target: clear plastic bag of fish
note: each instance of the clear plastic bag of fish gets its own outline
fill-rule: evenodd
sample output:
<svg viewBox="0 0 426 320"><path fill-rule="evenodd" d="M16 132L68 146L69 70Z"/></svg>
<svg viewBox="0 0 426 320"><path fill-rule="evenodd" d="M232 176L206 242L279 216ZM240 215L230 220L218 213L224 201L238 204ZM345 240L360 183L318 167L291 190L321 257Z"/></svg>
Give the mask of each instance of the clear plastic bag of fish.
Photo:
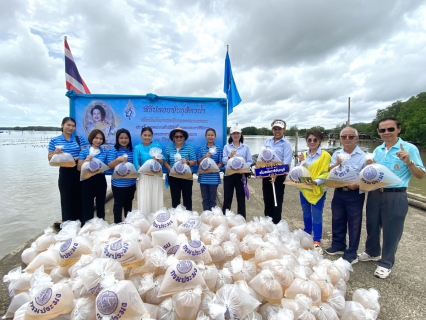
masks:
<svg viewBox="0 0 426 320"><path fill-rule="evenodd" d="M260 304L260 302L245 292L236 285L234 284L226 284L216 292L216 295L212 303L209 303L209 313L213 319L221 319L221 320L234 318L243 319L249 314L255 310Z"/></svg>
<svg viewBox="0 0 426 320"><path fill-rule="evenodd" d="M315 320L315 316L312 313L312 302L311 298L308 297L303 294L297 294L295 298L296 301L299 306L298 310L295 313L295 317L296 319L305 320Z"/></svg>
<svg viewBox="0 0 426 320"><path fill-rule="evenodd" d="M160 163L156 160L154 159L150 159L146 161L145 161L138 171L139 173L151 176L155 176L162 177L163 175L162 167Z"/></svg>
<svg viewBox="0 0 426 320"><path fill-rule="evenodd" d="M368 165L360 172L360 178L359 187L360 191L371 191L391 185L396 184L401 184L403 181L394 173L386 167L382 165L377 163L372 164Z"/></svg>
<svg viewBox="0 0 426 320"><path fill-rule="evenodd" d="M249 283L250 287L265 298L269 302L275 304L280 304L283 297L283 291L282 287L280 283L276 278L273 272L266 267L261 270L262 271L255 276Z"/></svg>
<svg viewBox="0 0 426 320"><path fill-rule="evenodd" d="M47 272L55 268L59 265L59 248L56 243L56 245L49 247L46 251L42 252L35 257L34 259L25 269L26 272L33 272L37 269L42 266L44 266L44 270Z"/></svg>
<svg viewBox="0 0 426 320"><path fill-rule="evenodd" d="M195 263L191 260L184 260L180 261L178 260L168 267L166 271L165 275L158 294L159 297L179 292L183 290L187 290L194 289L197 285L201 286L203 290L207 290L207 286L205 282L201 273L198 269Z"/></svg>
<svg viewBox="0 0 426 320"><path fill-rule="evenodd" d="M228 161L226 165L225 172L225 176L226 176L238 173L240 174L243 173L250 173L249 166L244 158L239 156L235 156L228 160Z"/></svg>
<svg viewBox="0 0 426 320"><path fill-rule="evenodd" d="M81 255L85 255L90 254L93 252L92 244L88 236L82 235L67 239L66 241L61 244L59 252L59 260L60 266L68 266L75 263L80 259Z"/></svg>
<svg viewBox="0 0 426 320"><path fill-rule="evenodd" d="M138 266L142 264L144 257L136 238L132 238L122 237L120 238L111 238L108 243L104 247L102 253L102 258L109 258L117 260L121 264L123 268L126 268Z"/></svg>
<svg viewBox="0 0 426 320"><path fill-rule="evenodd" d="M318 266L314 267L314 273L310 276L310 280L314 281L320 288L321 290L321 301L326 302L332 295L334 288L330 278L327 273L327 267L325 266Z"/></svg>
<svg viewBox="0 0 426 320"><path fill-rule="evenodd" d="M203 261L206 263L212 262L209 252L206 247L204 243L198 239L195 238L194 240L189 240L181 243L176 253L175 254L175 258L182 260L191 260L195 262Z"/></svg>
<svg viewBox="0 0 426 320"><path fill-rule="evenodd" d="M82 298L76 299L74 301L74 308L70 315L70 320L83 320L96 319L96 312L95 297L86 297Z"/></svg>
<svg viewBox="0 0 426 320"><path fill-rule="evenodd" d="M88 292L93 295L97 295L103 288L101 284L104 278L108 275L113 275L116 280L124 280L124 274L123 269L120 263L114 259L104 258L97 258L91 263L77 270L77 274L81 279L83 284Z"/></svg>
<svg viewBox="0 0 426 320"><path fill-rule="evenodd" d="M135 167L132 163L128 162L122 162L115 166L112 176L112 179L131 179L138 178L138 172L137 172Z"/></svg>
<svg viewBox="0 0 426 320"><path fill-rule="evenodd" d="M194 289L186 290L177 293L172 296L172 304L180 320L195 320L201 301L202 288L198 284Z"/></svg>
<svg viewBox="0 0 426 320"><path fill-rule="evenodd" d="M217 165L213 159L209 157L204 158L199 165L198 172L200 174L204 174L208 173L219 172L219 169ZM213 155L214 153L215 155L217 151L215 146L209 148L209 153Z"/></svg>
<svg viewBox="0 0 426 320"><path fill-rule="evenodd" d="M140 295L144 297L144 301L151 304L158 305L168 297L166 296L159 297L158 294L161 286L164 279L164 275L160 275L154 278L154 273L148 273L144 274L140 282L140 286L138 287L138 291Z"/></svg>
<svg viewBox="0 0 426 320"><path fill-rule="evenodd" d="M256 264L255 261L251 260L243 260L242 256L240 255L236 257L231 261L231 266L230 270L232 274L232 277L234 281L243 280L247 282L249 282L256 276L257 272Z"/></svg>
<svg viewBox="0 0 426 320"><path fill-rule="evenodd" d="M353 292L352 300L358 302L363 305L364 308L374 310L377 314L377 316L380 312L380 305L378 299L379 301L380 296L379 292L375 289L373 288L367 289L362 288L355 290L354 294Z"/></svg>
<svg viewBox="0 0 426 320"><path fill-rule="evenodd" d="M103 173L104 172L110 169L107 165L100 160L96 158L93 157L90 161L87 161L82 164L81 168L80 177L80 181L82 181L88 179L97 174Z"/></svg>
<svg viewBox="0 0 426 320"><path fill-rule="evenodd" d="M70 153L62 152L57 154L53 154L49 163L50 166L73 167L77 165L75 160ZM61 150L62 150L64 146L57 146L54 148Z"/></svg>
<svg viewBox="0 0 426 320"><path fill-rule="evenodd" d="M355 301L346 301L345 304L345 308L342 314L341 319L350 320L374 320L377 318L377 314L374 310L366 309L359 302Z"/></svg>
<svg viewBox="0 0 426 320"><path fill-rule="evenodd" d="M28 290L30 287L30 281L32 277L32 273L30 273L22 272L22 270L21 266L19 266L9 271L7 275L3 276L3 282L9 282L8 289L9 295L11 298L15 295Z"/></svg>
<svg viewBox="0 0 426 320"><path fill-rule="evenodd" d="M5 315L1 318L3 319L8 318L12 318L17 310L23 305L31 300L31 298L28 292L23 292L14 296L7 309Z"/></svg>
<svg viewBox="0 0 426 320"><path fill-rule="evenodd" d="M178 224L175 215L170 213L167 209L164 208L159 210L154 214L155 218L152 224L147 233L147 235L151 235L151 232L161 230L168 228L174 229L177 233L178 228Z"/></svg>
<svg viewBox="0 0 426 320"><path fill-rule="evenodd" d="M289 287L294 280L294 276L293 271L294 265L287 257L282 259L275 259L266 261L260 264L260 267L263 268L267 267L273 272L276 279L285 289Z"/></svg>
<svg viewBox="0 0 426 320"><path fill-rule="evenodd" d="M167 252L173 248L178 244L178 235L174 229L167 228L167 229L155 231L151 232L152 244L152 246L159 246L161 247ZM176 251L172 252L175 253Z"/></svg>
<svg viewBox="0 0 426 320"><path fill-rule="evenodd" d="M176 153L174 157L175 158L175 162L169 174L170 176L178 178L191 180L193 179L193 175L191 169L188 164L182 162L182 158L180 154Z"/></svg>
<svg viewBox="0 0 426 320"><path fill-rule="evenodd" d="M340 164L340 165L332 169L329 174L325 182L325 187L336 188L347 186L353 184L359 184L359 175L356 171L352 166Z"/></svg>
<svg viewBox="0 0 426 320"><path fill-rule="evenodd" d="M192 230L199 230L200 234L201 234L206 231L209 230L209 226L205 224L199 220L198 219L190 218L183 222L178 228L178 233L183 233L189 236Z"/></svg>
<svg viewBox="0 0 426 320"><path fill-rule="evenodd" d="M230 272L230 268L226 267L222 267L224 268L218 270L218 276L216 282L215 288L214 290L215 292L224 286L229 284L233 284L233 280L231 270Z"/></svg>
<svg viewBox="0 0 426 320"><path fill-rule="evenodd" d="M22 252L21 257L22 262L26 265L29 265L40 252L36 250L36 245L34 241L29 248L27 248Z"/></svg>
<svg viewBox="0 0 426 320"><path fill-rule="evenodd" d="M99 320L103 317L109 317L112 319L117 319L121 318L128 319L140 318L147 314L147 310L140 296L133 283L128 280L124 280L120 281L114 281L111 285L103 284L106 287L96 296L96 316Z"/></svg>
<svg viewBox="0 0 426 320"><path fill-rule="evenodd" d="M160 320L178 320L178 317L173 306L172 302L172 298L168 298L159 304L157 319Z"/></svg>
<svg viewBox="0 0 426 320"><path fill-rule="evenodd" d="M326 304L330 305L336 312L336 313L340 319L342 315L345 308L345 293L339 290L335 289L334 288L332 296L327 300Z"/></svg>
<svg viewBox="0 0 426 320"><path fill-rule="evenodd" d="M57 242L55 238L55 233L52 227L49 227L44 230L44 234L37 238L35 242L35 249L40 252L43 251L47 250L47 248L51 245L56 243Z"/></svg>
<svg viewBox="0 0 426 320"><path fill-rule="evenodd" d="M258 157L256 163L256 167L276 165L277 164L282 164L282 161L272 148L270 148L263 146L265 147L262 147L258 155Z"/></svg>
<svg viewBox="0 0 426 320"><path fill-rule="evenodd" d="M294 269L295 280L291 284L285 291L285 297L287 298L294 299L297 294L303 294L312 299L312 303L317 304L321 301L321 290L317 284L309 279L309 277L306 273L305 267L301 266L296 266Z"/></svg>
<svg viewBox="0 0 426 320"><path fill-rule="evenodd" d="M308 169L303 165L303 161L302 164L294 167L290 171L288 175L289 179L285 180L285 184L294 185L298 186L298 184L306 182L312 181L311 175Z"/></svg>

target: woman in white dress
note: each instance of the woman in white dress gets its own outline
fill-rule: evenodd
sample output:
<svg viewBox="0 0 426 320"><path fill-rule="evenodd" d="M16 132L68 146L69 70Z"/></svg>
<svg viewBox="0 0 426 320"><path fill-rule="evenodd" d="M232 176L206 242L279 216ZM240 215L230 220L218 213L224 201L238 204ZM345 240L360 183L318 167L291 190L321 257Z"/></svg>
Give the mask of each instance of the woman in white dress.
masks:
<svg viewBox="0 0 426 320"><path fill-rule="evenodd" d="M163 207L163 181L162 177L148 175L140 173L137 184L137 196L138 208L142 213L147 214L155 212ZM148 152L154 147L161 148L160 144L152 141L153 135L152 127L143 127L141 131L141 136L142 142L134 147L134 154L133 158L134 164L137 170L148 160L153 158ZM160 164L164 161L156 159Z"/></svg>

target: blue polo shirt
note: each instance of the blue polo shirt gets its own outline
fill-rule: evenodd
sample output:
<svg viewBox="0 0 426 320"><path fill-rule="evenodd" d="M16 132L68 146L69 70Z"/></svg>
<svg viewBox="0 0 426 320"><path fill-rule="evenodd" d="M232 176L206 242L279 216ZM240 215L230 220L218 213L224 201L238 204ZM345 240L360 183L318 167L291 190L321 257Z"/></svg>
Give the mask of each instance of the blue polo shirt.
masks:
<svg viewBox="0 0 426 320"><path fill-rule="evenodd" d="M346 165L350 166L359 174L362 169L364 168L366 163L365 152L361 150L357 145L356 148L352 151L350 159L346 160L345 160L343 164ZM337 159L338 155L346 152L342 149L339 149L333 153L330 165L331 166L335 165L337 163Z"/></svg>
<svg viewBox="0 0 426 320"><path fill-rule="evenodd" d="M120 147L118 151L117 151L115 147L112 148L108 151L107 156L107 164L108 164L124 154L127 154L127 162L134 164L133 163L133 151L130 151L128 148L126 149L121 146ZM132 186L136 184L136 178L124 179L115 179L111 178L111 184L116 187L127 187Z"/></svg>
<svg viewBox="0 0 426 320"><path fill-rule="evenodd" d="M217 185L221 183L220 176L219 172L216 172L212 173L198 174L198 182L201 184ZM216 148L216 153L210 156L211 159L217 164L221 163L222 157L222 148L216 145L214 145ZM209 148L207 144L205 144L198 149L197 154L197 160L198 160L202 158L209 152Z"/></svg>
<svg viewBox="0 0 426 320"><path fill-rule="evenodd" d="M75 139L74 135L71 136L70 140L67 140L62 134L59 136L55 137L51 139L49 143L48 150L50 152L54 152L56 147L62 145L63 147L62 151L71 154L73 158L78 157L82 147L86 147L90 146L86 139L81 136L78 136L80 141L80 146Z"/></svg>
<svg viewBox="0 0 426 320"><path fill-rule="evenodd" d="M100 153L94 156L94 158L96 158L100 160L105 164L107 165L107 150L100 148ZM88 146L88 148L81 150L79 156L79 160L85 160L86 158L90 153L90 149Z"/></svg>
<svg viewBox="0 0 426 320"><path fill-rule="evenodd" d="M224 146L223 153L222 164L226 165L228 161L228 157L233 150L237 150L237 153L234 155L244 158L248 166L250 167L253 161L252 158L249 147L245 144L240 142L240 146L238 148L232 143L227 144Z"/></svg>
<svg viewBox="0 0 426 320"><path fill-rule="evenodd" d="M184 143L180 150L177 150L177 149L174 143L168 146L165 151L164 154L164 161L168 163L172 168L175 163L174 155L179 152L182 158L184 158L188 161L196 161L196 155L194 150L192 146L188 145L185 141Z"/></svg>
<svg viewBox="0 0 426 320"><path fill-rule="evenodd" d="M407 187L412 175L407 165L401 160L397 157L396 153L401 151L400 146L401 142L406 151L409 153L410 158L418 168L419 167L425 172L425 168L423 164L417 147L410 143L406 142L399 138L397 143L388 150L386 148L384 143L376 148L374 151L375 156L374 158L375 162L383 165L389 169L399 177L403 182L400 184L396 184L390 185L385 188Z"/></svg>
<svg viewBox="0 0 426 320"><path fill-rule="evenodd" d="M283 136L280 140L276 141L275 142L273 137L269 138L265 141L264 146L269 148L273 150L284 164L291 164L293 155L293 151L290 142L286 140Z"/></svg>

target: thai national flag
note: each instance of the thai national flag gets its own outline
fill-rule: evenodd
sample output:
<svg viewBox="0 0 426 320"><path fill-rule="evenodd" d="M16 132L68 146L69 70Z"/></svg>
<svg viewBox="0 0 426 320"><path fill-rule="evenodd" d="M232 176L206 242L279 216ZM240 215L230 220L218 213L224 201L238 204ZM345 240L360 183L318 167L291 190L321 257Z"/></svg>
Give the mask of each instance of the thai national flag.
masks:
<svg viewBox="0 0 426 320"><path fill-rule="evenodd" d="M80 75L77 68L67 41L66 37L64 38L65 54L65 66L66 86L67 90L74 90L78 94L84 93L85 94L89 94L91 93L89 89Z"/></svg>

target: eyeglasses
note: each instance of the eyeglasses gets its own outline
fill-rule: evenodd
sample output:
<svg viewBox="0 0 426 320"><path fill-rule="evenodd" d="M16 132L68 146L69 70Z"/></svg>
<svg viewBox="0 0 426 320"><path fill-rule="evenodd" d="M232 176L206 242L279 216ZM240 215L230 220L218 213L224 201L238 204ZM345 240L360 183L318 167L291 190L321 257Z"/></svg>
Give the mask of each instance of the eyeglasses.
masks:
<svg viewBox="0 0 426 320"><path fill-rule="evenodd" d="M178 139L182 139L185 137L182 135L175 135L174 138Z"/></svg>
<svg viewBox="0 0 426 320"><path fill-rule="evenodd" d="M357 136L353 135L341 135L340 138L344 140L347 139L352 140Z"/></svg>
<svg viewBox="0 0 426 320"><path fill-rule="evenodd" d="M318 143L318 139L314 138L312 139L307 139L307 142L311 143L312 142L316 143L317 141Z"/></svg>
<svg viewBox="0 0 426 320"><path fill-rule="evenodd" d="M393 132L397 129L394 127L388 127L390 128L386 128L378 129L379 134L380 133L385 133L386 131L391 132Z"/></svg>

